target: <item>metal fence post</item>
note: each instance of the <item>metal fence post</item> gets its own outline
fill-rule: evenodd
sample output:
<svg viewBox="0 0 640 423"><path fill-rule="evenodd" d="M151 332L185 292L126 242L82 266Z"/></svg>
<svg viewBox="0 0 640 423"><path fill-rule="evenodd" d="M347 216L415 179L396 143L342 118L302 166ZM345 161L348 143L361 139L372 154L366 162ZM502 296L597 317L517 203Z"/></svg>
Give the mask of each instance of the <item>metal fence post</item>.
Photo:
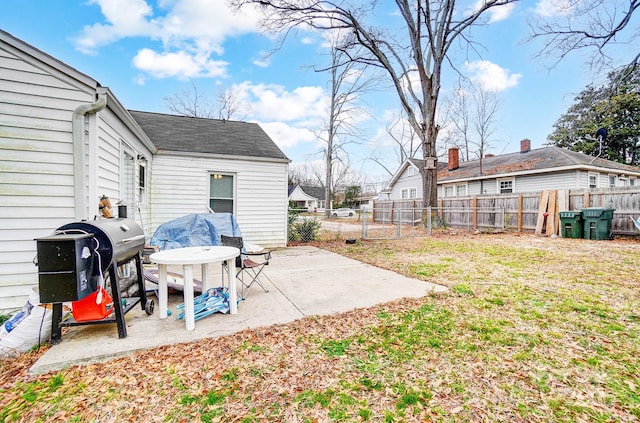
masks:
<svg viewBox="0 0 640 423"><path fill-rule="evenodd" d="M431 210L431 206L428 206L427 209L427 218L426 216L427 222L427 235L432 235L432 229Z"/></svg>
<svg viewBox="0 0 640 423"><path fill-rule="evenodd" d="M366 210L362 210L361 214L362 218L362 239L367 239L367 226L368 214Z"/></svg>

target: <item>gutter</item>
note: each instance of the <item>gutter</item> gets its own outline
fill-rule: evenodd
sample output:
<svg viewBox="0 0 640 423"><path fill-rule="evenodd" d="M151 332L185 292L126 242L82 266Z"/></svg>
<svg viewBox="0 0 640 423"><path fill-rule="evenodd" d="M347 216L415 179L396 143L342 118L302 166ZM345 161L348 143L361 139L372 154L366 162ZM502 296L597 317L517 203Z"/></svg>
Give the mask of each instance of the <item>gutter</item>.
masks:
<svg viewBox="0 0 640 423"><path fill-rule="evenodd" d="M78 107L73 111L72 118L73 163L74 175L74 186L75 216L76 220L81 220L86 219L87 194L86 183L84 172L84 167L86 154L85 141L85 135L89 134L85 127L85 117L90 114L94 114L104 109L107 104L107 90L100 87L97 90L97 100L93 103L85 104Z"/></svg>

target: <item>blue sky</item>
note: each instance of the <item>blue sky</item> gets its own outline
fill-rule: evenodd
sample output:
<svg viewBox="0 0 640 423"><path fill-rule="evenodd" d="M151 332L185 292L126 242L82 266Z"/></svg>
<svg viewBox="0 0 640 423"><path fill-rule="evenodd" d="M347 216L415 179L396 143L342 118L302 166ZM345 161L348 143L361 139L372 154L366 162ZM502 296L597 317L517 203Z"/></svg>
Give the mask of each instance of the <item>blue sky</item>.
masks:
<svg viewBox="0 0 640 423"><path fill-rule="evenodd" d="M289 38L280 50L273 52L278 40L259 33L256 14L234 15L221 0L0 0L0 28L94 78L110 89L128 109L170 113L164 98L195 86L213 100L220 87L232 88L241 94L248 108L245 120L258 122L295 164L319 159L320 146L315 135L325 114L328 75L311 71L310 65L327 63L321 34L310 32L300 32ZM554 123L572 103L575 95L593 80L593 76L577 54L548 71L550 63L534 57L539 46L522 42L528 33L526 19L535 17L537 13L554 14L554 0L539 0L519 3L495 16L491 24L474 31L476 40L482 44L481 57L469 55L467 67L462 56L455 59L471 78L497 91L501 101L498 126L490 152L497 154L518 151L520 139L530 138L533 148L542 146ZM369 182L378 182L389 178L381 168L366 159L374 151L388 160L388 166L394 170L398 164L384 128L398 106L394 96L380 91L363 98L363 104L371 117L360 122L364 136L360 144L349 144L352 168L367 175ZM443 96L452 91L453 77L444 77Z"/></svg>

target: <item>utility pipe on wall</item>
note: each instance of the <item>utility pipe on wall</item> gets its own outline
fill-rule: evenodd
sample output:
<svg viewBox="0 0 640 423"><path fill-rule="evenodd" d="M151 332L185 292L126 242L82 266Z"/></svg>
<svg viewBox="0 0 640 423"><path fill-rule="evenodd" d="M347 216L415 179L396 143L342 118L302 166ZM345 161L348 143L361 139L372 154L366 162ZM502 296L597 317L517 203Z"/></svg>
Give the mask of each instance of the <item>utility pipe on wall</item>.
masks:
<svg viewBox="0 0 640 423"><path fill-rule="evenodd" d="M87 195L86 182L84 172L84 160L86 155L85 142L85 117L90 114L94 114L105 108L107 104L106 88L98 88L97 93L97 100L93 103L85 104L78 107L73 111L72 120L73 161L74 181L75 215L76 220L80 220L87 219Z"/></svg>

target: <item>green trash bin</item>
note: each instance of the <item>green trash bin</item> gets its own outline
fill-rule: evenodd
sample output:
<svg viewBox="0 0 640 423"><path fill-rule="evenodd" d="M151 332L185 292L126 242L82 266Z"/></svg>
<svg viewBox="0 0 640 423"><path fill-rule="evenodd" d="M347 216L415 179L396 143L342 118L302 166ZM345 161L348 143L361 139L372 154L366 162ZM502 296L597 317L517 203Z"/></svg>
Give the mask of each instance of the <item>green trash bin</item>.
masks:
<svg viewBox="0 0 640 423"><path fill-rule="evenodd" d="M614 208L582 208L583 226L583 236L585 239L598 240L606 240L610 239L611 223L613 218Z"/></svg>
<svg viewBox="0 0 640 423"><path fill-rule="evenodd" d="M560 213L561 227L560 231L563 238L573 238L578 239L582 238L583 234L583 230L582 211L564 211Z"/></svg>

